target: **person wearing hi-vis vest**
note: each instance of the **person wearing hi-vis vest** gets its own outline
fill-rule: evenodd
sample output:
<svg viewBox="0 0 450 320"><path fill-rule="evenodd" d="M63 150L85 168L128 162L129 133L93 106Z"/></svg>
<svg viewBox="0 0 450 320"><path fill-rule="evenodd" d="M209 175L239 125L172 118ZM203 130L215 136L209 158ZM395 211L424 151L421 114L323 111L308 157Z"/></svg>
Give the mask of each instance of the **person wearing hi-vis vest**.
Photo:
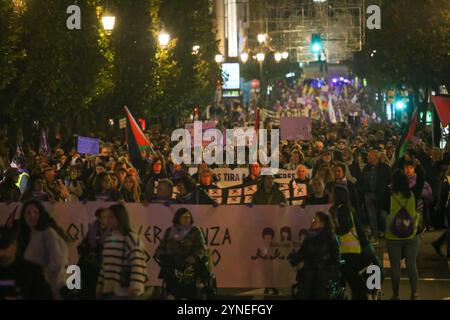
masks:
<svg viewBox="0 0 450 320"><path fill-rule="evenodd" d="M399 285L401 273L401 261L404 257L410 283L411 291L411 300L418 300L418 279L417 258L419 250L420 240L418 233L418 229L420 216L416 210L416 203L414 194L410 189L408 182L408 177L402 172L398 170L394 172L392 179L390 207L390 211L387 217L386 244L391 267L392 285L393 293L392 300L399 300Z"/></svg>
<svg viewBox="0 0 450 320"><path fill-rule="evenodd" d="M343 277L350 287L352 300L367 300L368 290L364 282L360 276L359 271L364 267L363 259L361 255L362 249L361 242L359 236L362 232L357 232L358 222L352 211L353 211L350 202L349 194L346 188L341 186L335 186L331 195L333 200L333 205L329 211L336 227L336 233L339 239L339 244L341 256L344 261L342 268Z"/></svg>

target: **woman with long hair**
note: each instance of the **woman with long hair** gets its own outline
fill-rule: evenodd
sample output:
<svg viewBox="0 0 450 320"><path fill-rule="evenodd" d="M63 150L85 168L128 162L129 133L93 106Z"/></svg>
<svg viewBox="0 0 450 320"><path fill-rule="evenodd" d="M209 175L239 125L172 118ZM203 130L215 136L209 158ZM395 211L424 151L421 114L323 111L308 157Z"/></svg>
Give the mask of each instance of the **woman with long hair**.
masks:
<svg viewBox="0 0 450 320"><path fill-rule="evenodd" d="M187 208L182 208L177 210L172 221L172 226L166 230L164 236L155 253L155 258L161 266L159 278L164 279L168 296L177 299L187 298L193 299L197 298L197 288L196 286L198 278L203 277L202 267L204 266L204 259L206 256L206 247L205 240L201 231L195 224L191 213Z"/></svg>
<svg viewBox="0 0 450 320"><path fill-rule="evenodd" d="M294 297L303 300L325 300L329 298L331 281L337 277L340 258L339 245L334 231L334 227L332 219L328 214L321 212L317 212L312 222L311 226L303 243L299 250L288 257L292 266L297 266L299 263L304 262L303 267L298 271L297 276L298 289Z"/></svg>
<svg viewBox="0 0 450 320"><path fill-rule="evenodd" d="M136 179L134 175L128 174L127 174L124 180L124 182L121 189L121 193L122 197L125 202L132 202L139 203L141 199L141 192L139 184Z"/></svg>
<svg viewBox="0 0 450 320"><path fill-rule="evenodd" d="M68 250L67 243L69 239L61 228L56 223L41 203L37 200L32 199L28 201L23 205L19 222L19 227L20 231L19 238L19 253L24 259L39 265L43 268L48 278L52 288L54 298L58 299L62 299L61 289L66 287L66 268L68 265Z"/></svg>
<svg viewBox="0 0 450 320"><path fill-rule="evenodd" d="M111 232L105 240L103 245L101 266L97 284L97 296L107 299L116 299L137 298L144 293L145 285L147 281L147 268L144 253L143 244L139 236L132 231L127 210L122 204L116 204L108 208L110 212L108 225Z"/></svg>
<svg viewBox="0 0 450 320"><path fill-rule="evenodd" d="M91 200L96 201L101 201L110 202L117 201L121 199L120 193L111 186L111 179L109 174L105 172L100 172L96 177L94 181L94 194Z"/></svg>
<svg viewBox="0 0 450 320"><path fill-rule="evenodd" d="M417 259L420 242L420 239L417 233L419 224L419 216L416 210L416 203L414 194L410 188L408 178L405 174L400 171L395 171L392 177L392 186L390 212L387 219L386 245L391 266L392 285L393 293L393 300L399 300L399 286L401 271L401 261L404 257L406 265L411 288L411 299L414 300L418 299L418 280Z"/></svg>

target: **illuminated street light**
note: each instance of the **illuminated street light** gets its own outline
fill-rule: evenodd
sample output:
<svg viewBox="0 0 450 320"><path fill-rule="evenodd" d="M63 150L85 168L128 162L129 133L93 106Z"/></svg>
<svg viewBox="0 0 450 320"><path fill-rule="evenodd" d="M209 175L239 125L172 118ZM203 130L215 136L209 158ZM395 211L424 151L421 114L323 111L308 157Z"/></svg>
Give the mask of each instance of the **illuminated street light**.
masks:
<svg viewBox="0 0 450 320"><path fill-rule="evenodd" d="M261 63L262 62L265 60L265 54L263 53L257 53L256 57L257 61Z"/></svg>
<svg viewBox="0 0 450 320"><path fill-rule="evenodd" d="M277 63L281 61L282 59L282 54L278 52L277 51L274 55L275 60Z"/></svg>
<svg viewBox="0 0 450 320"><path fill-rule="evenodd" d="M245 52L241 54L240 57L242 62L245 63L247 62L249 57L248 53L245 53Z"/></svg>
<svg viewBox="0 0 450 320"><path fill-rule="evenodd" d="M170 35L163 31L159 34L158 38L160 46L163 47L167 46L170 40Z"/></svg>
<svg viewBox="0 0 450 320"><path fill-rule="evenodd" d="M215 61L218 63L222 63L224 62L224 58L221 54L217 54L215 57Z"/></svg>
<svg viewBox="0 0 450 320"><path fill-rule="evenodd" d="M283 59L287 59L289 57L289 53L285 51L281 54Z"/></svg>
<svg viewBox="0 0 450 320"><path fill-rule="evenodd" d="M259 43L259 44L263 44L266 40L266 35L264 34L259 34L257 35L257 39Z"/></svg>
<svg viewBox="0 0 450 320"><path fill-rule="evenodd" d="M103 27L107 34L111 34L112 30L114 29L116 17L107 11L103 14L102 19L102 21Z"/></svg>
<svg viewBox="0 0 450 320"><path fill-rule="evenodd" d="M196 55L199 53L200 47L199 45L194 45L193 48L193 54Z"/></svg>

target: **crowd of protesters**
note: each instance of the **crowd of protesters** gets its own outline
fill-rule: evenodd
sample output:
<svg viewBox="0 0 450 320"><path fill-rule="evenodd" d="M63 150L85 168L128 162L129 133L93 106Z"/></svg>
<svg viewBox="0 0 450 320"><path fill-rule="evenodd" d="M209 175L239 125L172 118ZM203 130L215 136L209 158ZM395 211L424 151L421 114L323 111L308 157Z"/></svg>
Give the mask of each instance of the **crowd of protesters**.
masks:
<svg viewBox="0 0 450 320"><path fill-rule="evenodd" d="M386 239L392 274L393 299L399 299L400 259L405 258L411 285L411 299L418 299L417 285L418 273L416 264L421 233L434 227L444 228L445 220L449 221L450 142L444 150L431 147L429 136L425 130L415 133L421 140L415 144L411 144L404 155L397 157L401 135L398 129L388 123L374 123L364 126L357 126L344 122L329 126L318 122L313 125L313 141L281 142L280 153L280 168L296 170L296 178L289 183L306 184L307 191L301 205L330 204L329 218L318 212L304 246L290 257L293 265L305 260L303 273L298 278L310 280L311 267L326 262L315 259L316 253L329 250L329 260L336 268L339 253L345 262L341 269L345 280L350 285L353 299L364 299L367 293L358 277L359 270L377 259L372 248L381 239ZM218 205L208 194L208 189L216 187L215 166L199 165L196 174L191 176L186 166L174 164L170 157L171 143L168 135L151 132L149 138L153 145L155 153L146 151L144 167L137 168L132 164L125 145L118 139L102 144L99 155L89 156L78 153L73 146L56 145L50 154L42 154L29 147L13 159L10 153L0 154L0 202L26 202L21 215L19 236L4 230L0 239L0 275L12 265L19 265L14 272L26 274L39 266L49 275L50 287L37 284L42 290L34 295L35 288L23 288L23 295L37 298L64 297L60 290L67 257L64 247L65 236L44 209L41 202L67 202L88 201L157 203ZM88 273L90 278L87 295L108 298L141 296L146 279L139 239L132 233L125 206L116 205L105 211L96 212L98 223L94 225L80 247L80 252L94 252L93 258L84 264L94 263ZM251 203L257 205L289 205L287 200L272 176L261 176L261 167L258 163L249 165L249 174L243 181L243 185L259 185ZM159 250L160 260L168 259L163 253L170 245L170 239L194 237L198 248L203 248L204 242L187 211L182 211L174 221L174 229L167 232ZM438 254L447 241L447 257L450 258L450 234L448 230L433 245ZM125 272L114 267L116 260L123 258L125 252L134 254L126 256L133 261L131 269ZM405 231L393 226L400 213L402 221L412 220L412 229ZM203 253L200 249L198 257L184 257L183 266L198 264ZM321 298L324 293L320 290L311 296L302 288L300 297ZM180 296L171 277L167 284L174 292L174 296ZM8 142L1 138L3 151ZM339 243L333 243L333 234L338 237ZM327 235L320 235L323 229L327 229ZM266 127L274 127L266 120ZM39 277L35 283L45 281ZM127 283L125 292L123 282Z"/></svg>

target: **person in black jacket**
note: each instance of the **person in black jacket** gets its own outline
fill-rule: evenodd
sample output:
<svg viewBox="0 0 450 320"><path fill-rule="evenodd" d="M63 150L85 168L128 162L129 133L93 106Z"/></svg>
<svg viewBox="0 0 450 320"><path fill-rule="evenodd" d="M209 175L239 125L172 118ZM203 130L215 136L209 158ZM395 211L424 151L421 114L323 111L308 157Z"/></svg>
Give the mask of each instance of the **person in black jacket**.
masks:
<svg viewBox="0 0 450 320"><path fill-rule="evenodd" d="M153 197L155 193L155 182L169 177L166 171L166 167L165 163L164 158L160 157L155 157L149 167L149 171L143 179L142 188L142 193L145 199L149 199Z"/></svg>
<svg viewBox="0 0 450 320"><path fill-rule="evenodd" d="M96 220L90 226L86 236L77 248L79 256L78 266L80 267L82 279L81 298L88 300L95 300L96 296L96 291L97 279L100 272L101 264L101 258L104 242L109 233L108 222L112 213L108 209L102 208L98 208L95 213Z"/></svg>
<svg viewBox="0 0 450 320"><path fill-rule="evenodd" d="M299 250L289 256L289 260L292 266L297 266L300 262L304 262L303 267L298 271L297 275L298 291L295 297L302 300L325 300L329 298L330 292L330 282L338 278L338 270L340 262L340 256L338 240L334 232L334 226L331 218L328 214L321 212L317 212L312 222L310 229Z"/></svg>
<svg viewBox="0 0 450 320"><path fill-rule="evenodd" d="M346 176L346 169L347 169L345 164L341 162L337 162L334 166L334 177L335 179L334 186L341 186L347 189L349 193L351 206L352 206L361 221L362 218L362 211L358 195L355 184L348 180Z"/></svg>
<svg viewBox="0 0 450 320"><path fill-rule="evenodd" d="M249 167L249 174L248 176L244 178L243 183L244 186L248 186L260 183L261 179L261 167L259 163L254 163L256 164L250 164Z"/></svg>
<svg viewBox="0 0 450 320"><path fill-rule="evenodd" d="M438 255L442 255L441 249L445 242L447 245L447 259L450 259L450 164L445 173L445 177L443 178L441 183L440 192L437 203L437 209L441 214L446 215L447 221L447 228L437 240L432 243L432 245Z"/></svg>
<svg viewBox="0 0 450 320"><path fill-rule="evenodd" d="M283 193L279 190L278 186L274 182L272 176L268 175L264 175L261 182L259 183L257 192L253 194L252 203L256 205L278 205L282 206L287 205L287 201Z"/></svg>
<svg viewBox="0 0 450 320"><path fill-rule="evenodd" d="M17 233L14 229L7 227L0 227L0 300L48 300L52 299L52 292L49 284L45 279L43 269L39 266L33 263L27 261L21 258L16 258L17 248Z"/></svg>
<svg viewBox="0 0 450 320"><path fill-rule="evenodd" d="M383 237L385 228L385 218L388 211L390 202L389 189L391 171L389 166L379 161L379 155L377 151L371 150L368 154L368 163L364 168L362 174L362 184L361 186L364 192L364 197L366 208L368 214L371 233L371 239L375 244L377 241L377 237Z"/></svg>
<svg viewBox="0 0 450 320"><path fill-rule="evenodd" d="M190 175L186 174L187 175L183 175L174 181L175 186L178 186L180 193L176 199L178 203L187 204L205 204L218 205L215 201L208 196L205 191L197 186L195 181Z"/></svg>
<svg viewBox="0 0 450 320"><path fill-rule="evenodd" d="M4 171L3 180L0 184L0 202L14 202L19 200L21 194L20 189L15 185L18 181L20 173L18 169L14 168L10 168Z"/></svg>

